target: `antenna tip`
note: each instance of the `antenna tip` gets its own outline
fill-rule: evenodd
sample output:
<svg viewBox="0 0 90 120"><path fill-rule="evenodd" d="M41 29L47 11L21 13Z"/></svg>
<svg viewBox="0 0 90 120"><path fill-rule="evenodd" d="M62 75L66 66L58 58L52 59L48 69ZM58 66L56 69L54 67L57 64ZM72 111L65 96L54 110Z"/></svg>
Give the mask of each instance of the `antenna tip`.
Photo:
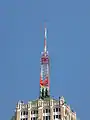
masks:
<svg viewBox="0 0 90 120"><path fill-rule="evenodd" d="M45 26L45 30L44 33L45 31L44 35L45 33L45 38L47 38L47 28Z"/></svg>

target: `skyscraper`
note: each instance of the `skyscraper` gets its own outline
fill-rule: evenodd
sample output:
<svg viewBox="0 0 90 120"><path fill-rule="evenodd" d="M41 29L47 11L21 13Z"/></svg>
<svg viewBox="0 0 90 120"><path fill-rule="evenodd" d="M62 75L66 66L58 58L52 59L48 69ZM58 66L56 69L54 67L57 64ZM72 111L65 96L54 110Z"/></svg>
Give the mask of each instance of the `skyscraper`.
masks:
<svg viewBox="0 0 90 120"><path fill-rule="evenodd" d="M47 42L46 44L47 40L46 41L47 37L47 30L45 27L44 36L44 50L41 54L40 63L40 93L37 99L32 101L28 101L28 103L26 104L22 101L18 101L17 105L16 106L15 113L13 119L18 120L76 120L76 112L74 112L66 102L63 96L58 98L59 99L54 99L54 98L50 96L50 61L49 54L47 48Z"/></svg>

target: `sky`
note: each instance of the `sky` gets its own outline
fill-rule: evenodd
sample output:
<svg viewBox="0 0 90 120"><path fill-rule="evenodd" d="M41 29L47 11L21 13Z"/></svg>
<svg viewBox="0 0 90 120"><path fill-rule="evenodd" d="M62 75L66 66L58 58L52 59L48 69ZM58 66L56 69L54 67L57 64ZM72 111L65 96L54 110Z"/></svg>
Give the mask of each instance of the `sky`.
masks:
<svg viewBox="0 0 90 120"><path fill-rule="evenodd" d="M1 112L0 119L5 120L10 120L10 119L14 112L16 104L18 100L22 100L26 103L30 100L36 99L39 95L39 89L40 67L40 57L43 50L44 44L44 24L46 24L48 30L48 34L47 38L48 48L50 59L50 94L56 98L57 100L59 96L64 96L67 102L77 113L77 117L81 120L88 120L90 112L90 53L90 0L1 0L0 3L0 110Z"/></svg>

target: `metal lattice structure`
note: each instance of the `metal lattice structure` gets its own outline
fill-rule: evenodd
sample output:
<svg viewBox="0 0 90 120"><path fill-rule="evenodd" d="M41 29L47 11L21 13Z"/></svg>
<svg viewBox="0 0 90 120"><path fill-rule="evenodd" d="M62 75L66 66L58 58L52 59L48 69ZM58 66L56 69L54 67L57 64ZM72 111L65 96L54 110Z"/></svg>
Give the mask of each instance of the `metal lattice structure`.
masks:
<svg viewBox="0 0 90 120"><path fill-rule="evenodd" d="M47 35L47 31L45 27L44 40L44 52L42 52L40 62L41 66L40 73L40 98L49 97L50 93L49 92L49 57L47 49L46 41Z"/></svg>

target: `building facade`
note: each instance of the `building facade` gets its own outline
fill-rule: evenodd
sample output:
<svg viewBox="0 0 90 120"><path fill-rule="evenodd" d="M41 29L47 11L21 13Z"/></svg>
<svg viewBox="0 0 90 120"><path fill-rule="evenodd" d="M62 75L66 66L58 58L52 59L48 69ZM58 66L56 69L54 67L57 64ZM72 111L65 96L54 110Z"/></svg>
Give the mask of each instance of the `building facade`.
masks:
<svg viewBox="0 0 90 120"><path fill-rule="evenodd" d="M76 120L76 113L72 110L71 110L70 106L68 106L64 99L64 97L62 97L57 100L53 98L52 98L48 97L50 98L46 98L42 99L40 98L38 99L33 101L29 101L28 104L25 104L21 101L18 102L16 108L15 116L16 120Z"/></svg>
<svg viewBox="0 0 90 120"><path fill-rule="evenodd" d="M48 54L46 41L47 37L47 31L45 27L44 36L44 50L41 54L40 63L40 93L38 99L32 101L28 101L28 102L26 105L23 101L19 101L16 106L14 118L13 116L13 119L18 120L76 120L76 112L73 111L70 107L65 101L64 97L63 96L57 99L54 99L54 98L50 96L50 73L49 75L50 71L50 63L49 54Z"/></svg>

